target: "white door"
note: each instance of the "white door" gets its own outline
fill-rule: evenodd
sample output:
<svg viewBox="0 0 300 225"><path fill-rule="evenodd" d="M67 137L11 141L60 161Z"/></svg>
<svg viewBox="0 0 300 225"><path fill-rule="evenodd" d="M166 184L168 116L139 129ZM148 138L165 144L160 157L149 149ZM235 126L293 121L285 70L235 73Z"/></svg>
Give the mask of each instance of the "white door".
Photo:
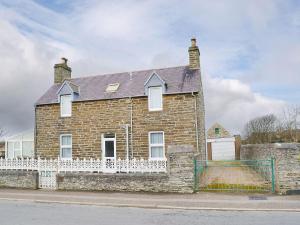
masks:
<svg viewBox="0 0 300 225"><path fill-rule="evenodd" d="M103 172L109 173L113 173L116 172L116 165L115 167L116 161L116 141L115 134L104 134L102 137L102 156L104 164L103 165Z"/></svg>
<svg viewBox="0 0 300 225"><path fill-rule="evenodd" d="M235 144L234 139L228 138L228 140L221 140L216 142L212 142L212 160L235 160Z"/></svg>

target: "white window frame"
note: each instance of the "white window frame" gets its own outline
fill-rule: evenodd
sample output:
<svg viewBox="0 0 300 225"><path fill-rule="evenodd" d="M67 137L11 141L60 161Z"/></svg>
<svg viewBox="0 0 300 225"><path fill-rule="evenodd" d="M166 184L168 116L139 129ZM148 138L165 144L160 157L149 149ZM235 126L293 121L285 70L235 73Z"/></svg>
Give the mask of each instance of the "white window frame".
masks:
<svg viewBox="0 0 300 225"><path fill-rule="evenodd" d="M165 140L164 131L151 131L148 133L148 137L149 151L149 159L152 160L156 160L165 159ZM161 133L163 136L163 143L161 144L151 144L151 134L153 134L154 133ZM151 154L151 147L163 147L163 157L157 158L153 158Z"/></svg>
<svg viewBox="0 0 300 225"><path fill-rule="evenodd" d="M153 87L149 87L148 90L148 107L149 111L162 111L163 109L163 91L162 86L151 86ZM150 99L151 101L151 89L157 89L158 87L161 91L161 99L160 103L161 107L157 108L151 108Z"/></svg>
<svg viewBox="0 0 300 225"><path fill-rule="evenodd" d="M71 94L68 94L64 95L60 95L60 113L61 117L71 117L72 113L72 95ZM70 96L71 109L70 112L71 113L63 114L62 105L62 97L64 97L65 96Z"/></svg>
<svg viewBox="0 0 300 225"><path fill-rule="evenodd" d="M72 160L72 134L61 134L60 137L60 159L65 160ZM70 148L71 150L71 157L69 158L63 158L62 155L62 149L64 148ZM71 138L71 144L69 145L62 145L62 137L63 137L65 136L70 136Z"/></svg>

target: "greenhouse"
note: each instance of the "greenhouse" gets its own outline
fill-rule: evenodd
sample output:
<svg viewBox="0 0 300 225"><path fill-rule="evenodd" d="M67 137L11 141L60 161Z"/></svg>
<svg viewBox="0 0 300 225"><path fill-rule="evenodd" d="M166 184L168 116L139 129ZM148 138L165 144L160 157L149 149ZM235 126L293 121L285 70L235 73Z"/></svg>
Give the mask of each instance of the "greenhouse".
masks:
<svg viewBox="0 0 300 225"><path fill-rule="evenodd" d="M5 154L6 158L29 158L34 157L34 134L33 130L29 130L12 136L7 138L5 142Z"/></svg>

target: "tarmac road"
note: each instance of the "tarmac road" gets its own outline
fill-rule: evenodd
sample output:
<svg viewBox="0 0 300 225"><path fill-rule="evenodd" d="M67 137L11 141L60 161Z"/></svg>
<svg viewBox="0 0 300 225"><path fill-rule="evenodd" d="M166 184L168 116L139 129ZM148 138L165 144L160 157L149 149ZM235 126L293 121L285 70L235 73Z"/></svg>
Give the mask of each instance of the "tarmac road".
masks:
<svg viewBox="0 0 300 225"><path fill-rule="evenodd" d="M239 225L278 225L298 225L300 220L300 212L268 211L225 211L203 210L187 210L165 209L134 208L126 207L116 207L88 205L70 204L46 203L41 203L24 200L20 201L10 200L0 200L0 224L3 225L89 225L148 225L162 225L166 224L175 225L191 225L195 224L216 225L222 224Z"/></svg>

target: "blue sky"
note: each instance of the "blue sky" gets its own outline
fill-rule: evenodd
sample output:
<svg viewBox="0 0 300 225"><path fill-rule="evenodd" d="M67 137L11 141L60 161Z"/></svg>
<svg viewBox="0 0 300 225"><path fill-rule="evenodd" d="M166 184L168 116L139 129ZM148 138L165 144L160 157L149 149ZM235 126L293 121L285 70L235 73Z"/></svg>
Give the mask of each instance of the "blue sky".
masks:
<svg viewBox="0 0 300 225"><path fill-rule="evenodd" d="M73 70L73 77L115 72L183 65L188 63L187 49L193 36L197 38L201 53L201 66L205 91L207 127L217 120L234 133L241 132L245 123L251 118L269 113L280 114L286 105L300 103L300 1L294 0L244 0L208 1L200 0L182 1L178 0L166 1L151 0L145 1L130 0L118 1L79 1L15 0L0 0L0 56L2 71L0 78L0 105L0 125L12 132L33 127L33 104L53 82L53 64L58 62L62 56L67 57Z"/></svg>

